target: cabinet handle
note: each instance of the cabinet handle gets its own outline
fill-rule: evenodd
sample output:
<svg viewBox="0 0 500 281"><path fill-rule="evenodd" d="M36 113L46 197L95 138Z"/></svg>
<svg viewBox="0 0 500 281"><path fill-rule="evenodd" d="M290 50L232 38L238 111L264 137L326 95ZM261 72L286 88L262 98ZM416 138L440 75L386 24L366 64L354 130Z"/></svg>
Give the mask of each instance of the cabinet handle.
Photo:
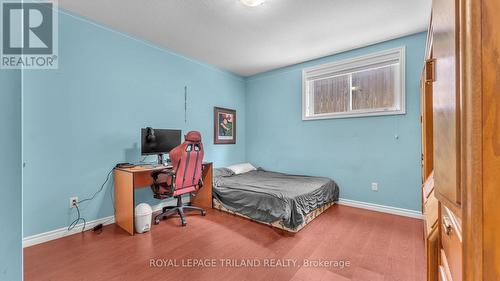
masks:
<svg viewBox="0 0 500 281"><path fill-rule="evenodd" d="M450 235L452 231L452 227L451 222L449 217L445 216L442 219L442 224L444 231L447 234L445 235Z"/></svg>

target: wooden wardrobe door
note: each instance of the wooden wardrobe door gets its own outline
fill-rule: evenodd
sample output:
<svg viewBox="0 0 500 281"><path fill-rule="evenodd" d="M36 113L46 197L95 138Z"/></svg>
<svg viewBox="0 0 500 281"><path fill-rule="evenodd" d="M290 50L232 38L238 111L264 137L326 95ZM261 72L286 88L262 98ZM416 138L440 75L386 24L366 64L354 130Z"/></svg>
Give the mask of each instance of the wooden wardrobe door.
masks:
<svg viewBox="0 0 500 281"><path fill-rule="evenodd" d="M433 56L435 60L435 79L433 87L434 166L436 195L443 203L456 210L461 201L460 176L460 108L459 81L458 36L457 32L458 18L458 4L456 0L433 0Z"/></svg>
<svg viewBox="0 0 500 281"><path fill-rule="evenodd" d="M500 17L498 13L500 6L499 0L484 0L483 5L482 14L483 18L482 27L482 80L483 90L482 95L483 99L482 103L483 117L483 140L482 144L483 152L482 156L483 160L482 164L483 170L482 176L483 182L483 230L484 238L483 267L484 269L483 280L500 280L500 182L499 178L500 164L500 58Z"/></svg>

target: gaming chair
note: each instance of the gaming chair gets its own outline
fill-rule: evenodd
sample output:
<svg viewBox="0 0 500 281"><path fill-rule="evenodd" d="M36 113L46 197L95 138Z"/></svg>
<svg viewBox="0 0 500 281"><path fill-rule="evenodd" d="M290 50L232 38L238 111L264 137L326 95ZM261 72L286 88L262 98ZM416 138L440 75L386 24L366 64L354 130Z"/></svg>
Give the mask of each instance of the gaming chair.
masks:
<svg viewBox="0 0 500 281"><path fill-rule="evenodd" d="M180 145L171 150L169 155L173 168L159 171L152 173L153 182L151 186L155 198L160 199L165 199L169 197L173 197L177 199L177 206L172 206L164 207L161 213L155 217L154 224L159 224L161 219L169 216L173 214L178 213L181 219L182 226L186 225L184 211L200 211L202 216L206 215L205 210L201 208L182 204L181 195L195 192L200 189L203 185L201 177L202 173L202 165L204 153L203 146L200 133L196 131L190 131L185 136L185 141Z"/></svg>

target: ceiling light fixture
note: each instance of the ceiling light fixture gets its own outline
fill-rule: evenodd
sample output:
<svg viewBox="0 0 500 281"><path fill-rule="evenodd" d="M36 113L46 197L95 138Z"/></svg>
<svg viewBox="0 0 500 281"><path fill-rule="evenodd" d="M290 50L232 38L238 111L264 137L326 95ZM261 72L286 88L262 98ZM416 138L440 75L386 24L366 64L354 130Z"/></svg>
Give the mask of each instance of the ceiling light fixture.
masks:
<svg viewBox="0 0 500 281"><path fill-rule="evenodd" d="M240 0L241 3L247 6L252 7L256 7L261 5L266 1L264 0Z"/></svg>

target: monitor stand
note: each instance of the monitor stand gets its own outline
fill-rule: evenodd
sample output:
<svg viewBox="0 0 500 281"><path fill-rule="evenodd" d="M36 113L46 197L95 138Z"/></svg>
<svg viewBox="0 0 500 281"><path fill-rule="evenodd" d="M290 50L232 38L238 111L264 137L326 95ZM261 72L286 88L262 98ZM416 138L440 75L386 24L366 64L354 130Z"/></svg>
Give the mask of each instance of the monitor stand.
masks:
<svg viewBox="0 0 500 281"><path fill-rule="evenodd" d="M157 158L158 165L162 165L164 164L163 159L163 154L159 154L158 153Z"/></svg>

